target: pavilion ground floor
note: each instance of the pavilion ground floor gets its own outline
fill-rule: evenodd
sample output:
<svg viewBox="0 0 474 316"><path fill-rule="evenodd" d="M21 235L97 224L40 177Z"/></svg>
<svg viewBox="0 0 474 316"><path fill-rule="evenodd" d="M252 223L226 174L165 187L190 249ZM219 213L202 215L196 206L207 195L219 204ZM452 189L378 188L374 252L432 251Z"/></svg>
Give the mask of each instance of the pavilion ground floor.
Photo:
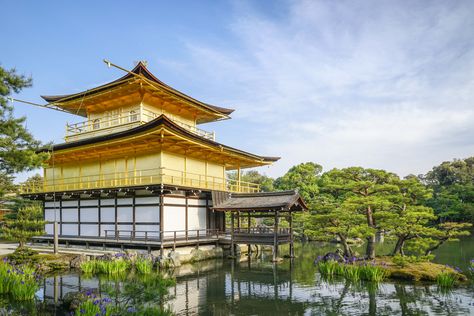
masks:
<svg viewBox="0 0 474 316"><path fill-rule="evenodd" d="M212 245L230 245L230 255L234 255L235 245L242 244L249 245L268 245L274 247L274 258L278 257L278 246L285 243L293 244L292 211L304 204L300 200L299 195L293 191L266 193L233 193L204 191L187 188L172 188L162 186L153 188L143 187L131 187L111 190L68 192L30 196L28 198L42 201L44 209L45 235L36 237L33 241L48 244L53 243L56 235L57 242L66 246L78 244L88 247L139 248L153 250L189 246ZM274 221L269 225L262 225L263 218L270 218ZM285 219L289 226L279 228L280 218Z"/></svg>

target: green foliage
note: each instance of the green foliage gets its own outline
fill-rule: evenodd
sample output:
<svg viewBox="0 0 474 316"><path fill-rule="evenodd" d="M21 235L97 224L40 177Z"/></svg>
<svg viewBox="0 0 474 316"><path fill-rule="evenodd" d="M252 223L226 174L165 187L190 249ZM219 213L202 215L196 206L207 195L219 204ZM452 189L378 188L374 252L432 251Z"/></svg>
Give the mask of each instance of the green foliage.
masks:
<svg viewBox="0 0 474 316"><path fill-rule="evenodd" d="M159 273L153 272L149 274L127 275L120 284L120 291L117 291L117 282L109 278L101 282L100 292L105 294L109 297L114 297L113 303L113 315L119 315L131 314L142 315L173 315L163 304L170 299L169 287L175 285L175 280L170 278L165 277Z"/></svg>
<svg viewBox="0 0 474 316"><path fill-rule="evenodd" d="M275 189L280 190L292 190L297 189L299 193L308 205L310 209L314 209L313 206L318 196L319 190L318 183L322 170L322 166L312 162L308 162L291 167L285 175L276 179L274 185Z"/></svg>
<svg viewBox="0 0 474 316"><path fill-rule="evenodd" d="M393 255L404 255L407 242L409 242L411 246L415 245L415 250L423 242L423 238L427 238L436 232L436 228L430 226L431 223L437 219L432 209L423 205L431 196L431 190L424 186L418 178L414 177L410 177L406 179L398 181L397 185L399 188L399 194L393 196L391 212L385 213L379 217L379 222L385 231L389 232L391 236L397 239L395 247L393 251Z"/></svg>
<svg viewBox="0 0 474 316"><path fill-rule="evenodd" d="M139 256L135 262L135 267L138 273L143 274L148 274L152 272L153 264L153 262L151 258L140 257Z"/></svg>
<svg viewBox="0 0 474 316"><path fill-rule="evenodd" d="M44 234L44 226L46 222L43 219L43 213L41 207L36 204L24 207L19 210L17 214L16 219L12 220L7 220L2 230L2 237L6 239L19 242L21 248L26 242L34 236L38 236Z"/></svg>
<svg viewBox="0 0 474 316"><path fill-rule="evenodd" d="M81 271L88 274L92 274L97 272L97 265L96 260L91 260L80 263L80 267Z"/></svg>
<svg viewBox="0 0 474 316"><path fill-rule="evenodd" d="M438 216L445 221L463 221L474 222L474 157L463 159L458 159L451 161L446 161L435 167L423 177L424 182L434 191L433 197L427 201L427 205L433 208Z"/></svg>
<svg viewBox="0 0 474 316"><path fill-rule="evenodd" d="M129 261L121 258L120 259L112 260L95 260L96 265L96 269L98 273L108 274L109 275L114 274L118 274L123 273L130 269L131 265Z"/></svg>
<svg viewBox="0 0 474 316"><path fill-rule="evenodd" d="M323 174L319 182L320 194L313 204L315 209L310 221L311 225L307 230L310 235L319 240L337 239L342 243L346 256L352 256L352 251L348 244L348 239L361 238L367 238L367 247L366 256L372 259L375 255L375 234L384 228L376 221L389 215L392 205L399 191L397 184L399 180L397 176L384 170L366 169L359 167L341 169L333 169Z"/></svg>
<svg viewBox="0 0 474 316"><path fill-rule="evenodd" d="M361 279L372 282L380 282L384 280L388 275L388 273L386 269L380 266L373 264L365 264L359 266L360 270L360 275Z"/></svg>
<svg viewBox="0 0 474 316"><path fill-rule="evenodd" d="M7 99L14 93L18 93L24 88L30 87L32 80L22 75L18 75L15 69L7 70L0 66L0 148L3 148L0 152L0 197L13 189L12 182L12 175L17 172L27 171L39 167L44 160L48 155L44 153L37 154L36 151L40 146L40 142L34 139L24 126L25 118L15 118L13 115L13 108Z"/></svg>
<svg viewBox="0 0 474 316"><path fill-rule="evenodd" d="M16 266L4 260L0 262L0 294L10 294L15 300L20 301L32 300L39 288L37 277L33 268L26 266Z"/></svg>
<svg viewBox="0 0 474 316"><path fill-rule="evenodd" d="M246 182L254 183L260 185L260 190L264 192L267 192L274 191L274 185L273 187L274 182L273 178L267 176L263 174L260 174L258 171L254 170L249 170L251 171L242 172L241 175L241 181ZM233 171L234 172L229 172L227 175L229 179L233 180L237 180L238 179L237 174L237 172Z"/></svg>
<svg viewBox="0 0 474 316"><path fill-rule="evenodd" d="M444 288L450 288L454 286L458 281L460 277L456 274L448 271L440 273L437 277L436 281L439 287Z"/></svg>
<svg viewBox="0 0 474 316"><path fill-rule="evenodd" d="M12 253L7 256L10 261L17 265L31 264L35 264L38 263L38 252L30 248L26 247L17 247L13 253Z"/></svg>
<svg viewBox="0 0 474 316"><path fill-rule="evenodd" d="M108 301L104 301L98 298L93 299L89 298L80 304L75 311L74 315L79 316L95 316L100 315L107 316L112 315L113 310L112 305L108 304Z"/></svg>
<svg viewBox="0 0 474 316"><path fill-rule="evenodd" d="M320 273L323 277L327 278L331 278L337 275L342 276L348 280L352 281L356 281L363 280L371 282L381 282L388 276L388 272L386 268L375 264L376 263L369 263L365 262L361 263L341 263L334 260L328 260L326 261L322 260L317 262L317 266Z"/></svg>
<svg viewBox="0 0 474 316"><path fill-rule="evenodd" d="M318 270L322 276L329 278L330 278L337 274L337 271L339 267L339 263L337 261L331 260L327 260L329 261L319 261L317 264Z"/></svg>
<svg viewBox="0 0 474 316"><path fill-rule="evenodd" d="M392 262L398 266L402 267L406 267L407 265L411 263L428 262L434 259L434 255L421 256L417 256L413 255L409 256L397 254L398 255L393 256L392 258Z"/></svg>
<svg viewBox="0 0 474 316"><path fill-rule="evenodd" d="M345 265L344 268L344 277L348 280L355 282L360 280L361 278L361 274L362 270L360 266L359 265L355 265L351 264L353 265Z"/></svg>
<svg viewBox="0 0 474 316"><path fill-rule="evenodd" d="M459 241L459 237L466 236L470 236L470 229L473 225L470 223L446 222L437 225L436 230L432 230L432 234L420 241L420 243L416 246L419 252L424 251L424 255L430 255L433 251L437 249L447 241Z"/></svg>

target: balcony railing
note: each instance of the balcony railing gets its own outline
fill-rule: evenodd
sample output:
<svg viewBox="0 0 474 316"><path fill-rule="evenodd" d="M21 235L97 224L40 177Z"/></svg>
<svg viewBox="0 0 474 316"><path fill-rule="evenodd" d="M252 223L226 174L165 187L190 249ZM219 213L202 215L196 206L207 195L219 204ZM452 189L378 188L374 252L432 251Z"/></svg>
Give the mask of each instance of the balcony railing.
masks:
<svg viewBox="0 0 474 316"><path fill-rule="evenodd" d="M137 109L135 112L130 112L126 115L118 116L114 116L93 120L89 120L77 123L66 125L66 133L65 140L70 141L104 134L105 131L109 132L116 132L134 127L148 122L159 116L159 115L150 111ZM215 141L215 133L206 131L191 125L182 122L172 117L168 117L175 123L189 131L197 135Z"/></svg>
<svg viewBox="0 0 474 316"><path fill-rule="evenodd" d="M209 176L165 168L157 168L155 169L140 170L125 172L120 172L86 176L77 177L61 178L53 180L47 180L40 184L36 183L21 186L20 191L23 194L27 194L84 190L110 188L121 188L131 186L154 185L162 184L201 189L247 193L260 192L260 187L258 184L230 179L225 179L218 177Z"/></svg>

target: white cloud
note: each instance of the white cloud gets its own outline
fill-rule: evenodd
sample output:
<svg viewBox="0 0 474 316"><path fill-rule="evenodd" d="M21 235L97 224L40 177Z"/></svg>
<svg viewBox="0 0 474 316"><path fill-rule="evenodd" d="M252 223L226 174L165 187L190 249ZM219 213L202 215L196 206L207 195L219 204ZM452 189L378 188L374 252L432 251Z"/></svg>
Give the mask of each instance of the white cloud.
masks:
<svg viewBox="0 0 474 316"><path fill-rule="evenodd" d="M474 155L474 18L474 2L466 1L435 2L391 1L292 1L287 3L287 14L277 17L256 11L249 5L235 5L234 19L229 24L231 35L235 41L227 46L188 41L190 60L186 72L199 75L198 84L212 86L204 94L217 104L230 104L237 109L234 118L245 124L245 128L254 130L255 136L262 139L260 146L252 149L267 154L284 156L282 160L269 170L270 175L279 176L292 165L309 160L321 163L327 168L354 165L383 168L405 175L409 173L422 173L443 160ZM246 147L243 142L235 146Z"/></svg>

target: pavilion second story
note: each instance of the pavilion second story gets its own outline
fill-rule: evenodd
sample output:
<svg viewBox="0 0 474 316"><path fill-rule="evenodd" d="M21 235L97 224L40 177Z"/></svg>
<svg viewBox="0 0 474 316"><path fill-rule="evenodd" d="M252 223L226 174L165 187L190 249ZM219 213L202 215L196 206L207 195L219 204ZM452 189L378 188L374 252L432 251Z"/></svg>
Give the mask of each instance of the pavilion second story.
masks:
<svg viewBox="0 0 474 316"><path fill-rule="evenodd" d="M69 95L43 96L46 101L53 105L76 115L83 119L73 123L66 123L66 130L65 141L69 142L121 131L135 127L151 121L159 116L164 115L177 124L191 132L207 139L215 140L215 133L199 128L199 124L225 119L228 119L233 110L204 103L176 90L165 84L148 71L144 63L140 62L137 66L126 75L114 81L92 89Z"/></svg>

